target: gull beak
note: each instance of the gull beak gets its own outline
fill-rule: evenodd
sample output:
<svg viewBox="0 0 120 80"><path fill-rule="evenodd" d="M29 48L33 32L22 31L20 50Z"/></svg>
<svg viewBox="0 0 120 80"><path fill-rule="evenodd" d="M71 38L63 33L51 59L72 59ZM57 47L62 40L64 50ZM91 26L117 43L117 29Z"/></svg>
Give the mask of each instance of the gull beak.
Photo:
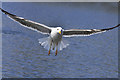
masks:
<svg viewBox="0 0 120 80"><path fill-rule="evenodd" d="M59 31L59 34L61 34L61 31Z"/></svg>

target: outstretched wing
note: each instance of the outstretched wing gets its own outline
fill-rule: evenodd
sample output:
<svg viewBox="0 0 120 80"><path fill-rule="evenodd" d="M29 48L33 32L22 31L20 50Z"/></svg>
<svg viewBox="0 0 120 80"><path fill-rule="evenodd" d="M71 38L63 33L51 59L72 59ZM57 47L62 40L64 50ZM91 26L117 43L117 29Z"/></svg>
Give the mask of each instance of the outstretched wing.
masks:
<svg viewBox="0 0 120 80"><path fill-rule="evenodd" d="M63 36L66 37L79 36L88 36L99 33L105 32L109 30L113 29L120 26L120 24L118 24L118 25L111 28L101 29L76 29L64 30L63 32Z"/></svg>
<svg viewBox="0 0 120 80"><path fill-rule="evenodd" d="M16 21L25 27L26 27L33 30L47 34L49 34L51 32L51 28L45 25L35 22L28 20L25 19L21 17L19 17L10 13L9 13L6 11L0 8L1 11L7 15L8 15L8 17L14 20L15 21Z"/></svg>

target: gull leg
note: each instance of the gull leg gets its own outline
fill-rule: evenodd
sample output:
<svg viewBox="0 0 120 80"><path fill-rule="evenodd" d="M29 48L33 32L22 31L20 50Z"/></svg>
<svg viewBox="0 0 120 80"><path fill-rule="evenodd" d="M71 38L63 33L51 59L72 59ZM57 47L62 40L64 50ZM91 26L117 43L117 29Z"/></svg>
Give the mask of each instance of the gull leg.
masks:
<svg viewBox="0 0 120 80"><path fill-rule="evenodd" d="M50 44L49 52L48 50L48 55L50 55L51 45L52 47L52 41Z"/></svg>
<svg viewBox="0 0 120 80"><path fill-rule="evenodd" d="M50 50L49 48L48 55L50 55Z"/></svg>
<svg viewBox="0 0 120 80"><path fill-rule="evenodd" d="M56 48L55 56L57 56L57 50Z"/></svg>
<svg viewBox="0 0 120 80"><path fill-rule="evenodd" d="M58 48L58 42L56 45L56 49L55 56L57 56Z"/></svg>

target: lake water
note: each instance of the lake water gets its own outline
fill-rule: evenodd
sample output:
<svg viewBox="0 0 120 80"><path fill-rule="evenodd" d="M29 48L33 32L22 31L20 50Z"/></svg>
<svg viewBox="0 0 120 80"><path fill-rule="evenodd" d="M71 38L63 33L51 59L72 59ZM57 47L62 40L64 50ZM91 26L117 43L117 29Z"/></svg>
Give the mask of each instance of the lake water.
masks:
<svg viewBox="0 0 120 80"><path fill-rule="evenodd" d="M59 51L57 56L56 57L53 51L49 57L48 55L48 51L41 46L38 42L38 39L46 37L48 37L48 35L44 35L28 29L23 27L10 19L3 14L2 17L2 62L2 73L4 78L117 78L118 76L118 28L115 29L107 32L106 33L98 34L86 37L78 37L64 38L70 42L70 45L66 48L61 51ZM2 4L2 8L9 12L33 21L35 21L44 24L48 26L60 26L65 29L96 29L107 28L112 27L118 24L118 7L117 3L31 3L23 2L25 3L11 2L5 2Z"/></svg>

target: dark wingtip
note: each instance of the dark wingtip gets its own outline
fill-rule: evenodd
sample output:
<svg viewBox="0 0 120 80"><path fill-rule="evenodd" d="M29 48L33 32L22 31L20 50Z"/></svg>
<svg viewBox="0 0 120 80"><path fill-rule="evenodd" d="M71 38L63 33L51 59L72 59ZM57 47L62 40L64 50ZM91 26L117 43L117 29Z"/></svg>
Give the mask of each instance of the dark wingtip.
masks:
<svg viewBox="0 0 120 80"><path fill-rule="evenodd" d="M0 9L3 13L4 11L1 7Z"/></svg>
<svg viewBox="0 0 120 80"><path fill-rule="evenodd" d="M120 26L120 24L117 25L111 28L108 29L110 30L116 28Z"/></svg>
<svg viewBox="0 0 120 80"><path fill-rule="evenodd" d="M5 12L1 7L0 10L3 12Z"/></svg>
<svg viewBox="0 0 120 80"><path fill-rule="evenodd" d="M120 25L119 23L118 25L117 25L114 27L113 28L119 27Z"/></svg>
<svg viewBox="0 0 120 80"><path fill-rule="evenodd" d="M10 13L9 13L1 8L0 9L1 11L7 15L8 15L17 16L15 15L14 15Z"/></svg>
<svg viewBox="0 0 120 80"><path fill-rule="evenodd" d="M110 28L102 29L101 28L102 31L109 30L116 28L120 26L120 24L119 24L115 26Z"/></svg>

